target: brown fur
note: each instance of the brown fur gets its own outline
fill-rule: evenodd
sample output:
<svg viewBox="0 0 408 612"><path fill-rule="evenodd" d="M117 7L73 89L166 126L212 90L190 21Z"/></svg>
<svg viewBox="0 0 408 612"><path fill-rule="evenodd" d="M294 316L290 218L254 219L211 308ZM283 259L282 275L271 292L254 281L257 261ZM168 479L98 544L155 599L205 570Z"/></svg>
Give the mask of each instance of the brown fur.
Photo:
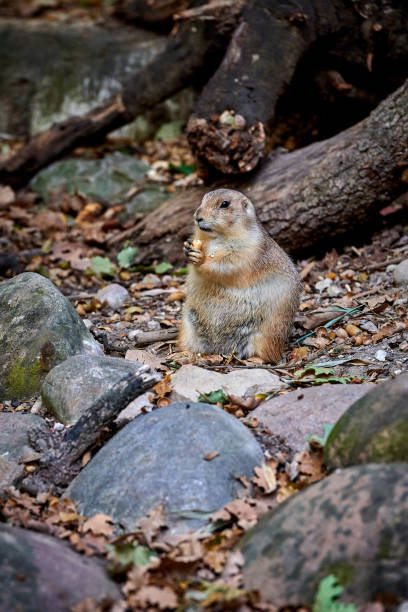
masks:
<svg viewBox="0 0 408 612"><path fill-rule="evenodd" d="M218 353L227 354L236 351L241 358L257 355L265 361L277 361L281 355L292 326L293 319L299 304L300 280L294 265L288 256L266 232L257 218L253 205L245 195L235 190L219 189L206 194L194 216L196 225L193 243L185 243L190 262L185 303L178 344L182 349L197 353ZM228 207L219 207L223 201L229 202Z"/></svg>

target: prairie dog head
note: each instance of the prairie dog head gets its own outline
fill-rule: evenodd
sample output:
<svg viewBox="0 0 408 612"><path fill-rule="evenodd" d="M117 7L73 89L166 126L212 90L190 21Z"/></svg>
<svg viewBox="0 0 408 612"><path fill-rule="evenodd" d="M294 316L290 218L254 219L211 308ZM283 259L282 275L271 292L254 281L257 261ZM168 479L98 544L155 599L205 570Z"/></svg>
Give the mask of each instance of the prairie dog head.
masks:
<svg viewBox="0 0 408 612"><path fill-rule="evenodd" d="M238 191L230 189L217 189L204 195L201 204L194 214L194 220L197 227L203 232L209 234L233 235L253 226L257 223L255 209L251 201L242 193Z"/></svg>

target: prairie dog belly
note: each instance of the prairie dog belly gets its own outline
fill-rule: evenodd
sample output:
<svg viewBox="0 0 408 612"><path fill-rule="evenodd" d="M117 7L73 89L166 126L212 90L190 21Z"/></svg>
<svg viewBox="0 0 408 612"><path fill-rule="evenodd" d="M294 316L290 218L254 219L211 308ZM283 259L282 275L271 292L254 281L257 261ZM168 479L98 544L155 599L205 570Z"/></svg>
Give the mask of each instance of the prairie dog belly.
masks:
<svg viewBox="0 0 408 612"><path fill-rule="evenodd" d="M193 291L186 293L189 297L186 304L186 316L193 327L199 340L202 352L227 354L236 351L243 354L254 335L259 333L266 320L274 316L274 311L278 309L287 292L282 287L291 280L279 274L273 274L245 287L212 286L212 292L208 293L208 286L206 282L198 283L196 278Z"/></svg>

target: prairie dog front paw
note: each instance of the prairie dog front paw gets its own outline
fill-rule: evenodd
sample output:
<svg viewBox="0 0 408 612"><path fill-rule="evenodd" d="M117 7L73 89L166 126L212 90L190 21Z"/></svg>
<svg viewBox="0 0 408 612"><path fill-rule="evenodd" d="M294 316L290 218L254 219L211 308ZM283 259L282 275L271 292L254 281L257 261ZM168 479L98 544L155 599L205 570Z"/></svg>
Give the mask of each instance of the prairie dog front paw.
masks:
<svg viewBox="0 0 408 612"><path fill-rule="evenodd" d="M197 265L203 262L204 258L204 254L201 249L202 245L202 241L198 239L193 240L189 239L184 244L184 251L190 263Z"/></svg>

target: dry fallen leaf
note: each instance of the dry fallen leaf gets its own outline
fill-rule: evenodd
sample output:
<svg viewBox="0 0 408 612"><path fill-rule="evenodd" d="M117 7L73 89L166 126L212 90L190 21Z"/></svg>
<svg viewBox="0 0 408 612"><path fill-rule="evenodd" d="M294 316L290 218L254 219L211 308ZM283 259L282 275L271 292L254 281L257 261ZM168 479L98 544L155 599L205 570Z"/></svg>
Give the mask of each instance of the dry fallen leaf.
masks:
<svg viewBox="0 0 408 612"><path fill-rule="evenodd" d="M159 382L155 385L152 388L159 397L164 397L171 392L170 382L171 378L171 374L167 374L164 379Z"/></svg>
<svg viewBox="0 0 408 612"><path fill-rule="evenodd" d="M273 461L268 461L267 463L263 463L262 466L256 466L254 469L256 476L251 479L253 483L263 490L267 494L271 493L276 490L277 486L276 474L277 466L277 462Z"/></svg>
<svg viewBox="0 0 408 612"><path fill-rule="evenodd" d="M241 582L241 569L244 564L245 560L243 554L240 550L234 550L229 556L222 575L223 579L232 587L236 586L236 587L240 586Z"/></svg>
<svg viewBox="0 0 408 612"><path fill-rule="evenodd" d="M311 337L307 338L302 342L307 345L319 349L323 348L329 344L330 344L331 340L322 336L318 337Z"/></svg>
<svg viewBox="0 0 408 612"><path fill-rule="evenodd" d="M307 451L303 451L300 455L298 459L298 469L299 473L307 476L307 482L312 483L322 479L326 474L326 473L322 466L323 463L321 454Z"/></svg>
<svg viewBox="0 0 408 612"><path fill-rule="evenodd" d="M173 549L168 556L171 559L180 563L191 563L197 561L203 557L203 548L200 542L194 534L188 534L185 536L183 536L183 540L178 543Z"/></svg>
<svg viewBox="0 0 408 612"><path fill-rule="evenodd" d="M166 526L166 522L164 514L164 510L162 505L160 505L155 508L148 511L146 516L139 519L137 525L140 530L144 536L148 545L150 546L154 538L155 538L162 528Z"/></svg>
<svg viewBox="0 0 408 612"><path fill-rule="evenodd" d="M399 332L406 329L405 323L398 321L399 322L386 324L386 325L379 329L378 333L372 336L372 341L374 344L381 340L385 338L390 337Z"/></svg>
<svg viewBox="0 0 408 612"><path fill-rule="evenodd" d="M304 322L303 327L308 330L312 330L330 321L339 315L331 309L326 311L319 312L310 315L306 317Z"/></svg>
<svg viewBox="0 0 408 612"><path fill-rule="evenodd" d="M224 550L213 549L206 553L203 559L204 563L214 571L214 572L219 573L222 571L226 563L228 556L228 552Z"/></svg>
<svg viewBox="0 0 408 612"><path fill-rule="evenodd" d="M0 186L0 209L3 208L5 209L11 204L15 201L15 194L12 188L8 186Z"/></svg>
<svg viewBox="0 0 408 612"><path fill-rule="evenodd" d="M97 202L88 202L84 207L78 214L75 220L75 225L82 228L89 226L89 225L94 223L98 216L99 217L103 210L103 208L101 204Z"/></svg>
<svg viewBox="0 0 408 612"><path fill-rule="evenodd" d="M82 457L81 464L82 467L84 467L88 464L92 457L92 455L90 451L86 451Z"/></svg>
<svg viewBox="0 0 408 612"><path fill-rule="evenodd" d="M44 210L38 213L35 217L32 225L42 231L63 230L66 228L67 222L65 216L61 213L53 211L48 209L49 210Z"/></svg>
<svg viewBox="0 0 408 612"><path fill-rule="evenodd" d="M161 360L155 355L149 351L140 349L132 349L127 351L125 355L125 359L133 361L136 361L140 363L145 364L154 369L159 369L163 368Z"/></svg>
<svg viewBox="0 0 408 612"><path fill-rule="evenodd" d="M254 526L258 519L257 509L253 507L248 499L236 499L227 504L219 511L213 514L212 521L221 520L230 520L231 516L236 517L238 526L245 530L246 530Z"/></svg>
<svg viewBox="0 0 408 612"><path fill-rule="evenodd" d="M166 301L167 303L171 303L177 301L183 301L185 296L184 292L182 290L178 289L171 293L167 296Z"/></svg>
<svg viewBox="0 0 408 612"><path fill-rule="evenodd" d="M108 536L112 535L113 531L113 527L111 523L111 517L105 514L101 513L97 513L85 522L82 526L81 530L84 534L89 531L95 535L101 535Z"/></svg>
<svg viewBox="0 0 408 612"><path fill-rule="evenodd" d="M205 455L204 458L206 461L210 461L212 460L220 454L218 450L215 450Z"/></svg>
<svg viewBox="0 0 408 612"><path fill-rule="evenodd" d="M144 586L136 593L135 601L139 603L140 606L154 605L163 610L168 609L175 609L178 605L178 599L176 593L169 587L159 587L152 585Z"/></svg>

